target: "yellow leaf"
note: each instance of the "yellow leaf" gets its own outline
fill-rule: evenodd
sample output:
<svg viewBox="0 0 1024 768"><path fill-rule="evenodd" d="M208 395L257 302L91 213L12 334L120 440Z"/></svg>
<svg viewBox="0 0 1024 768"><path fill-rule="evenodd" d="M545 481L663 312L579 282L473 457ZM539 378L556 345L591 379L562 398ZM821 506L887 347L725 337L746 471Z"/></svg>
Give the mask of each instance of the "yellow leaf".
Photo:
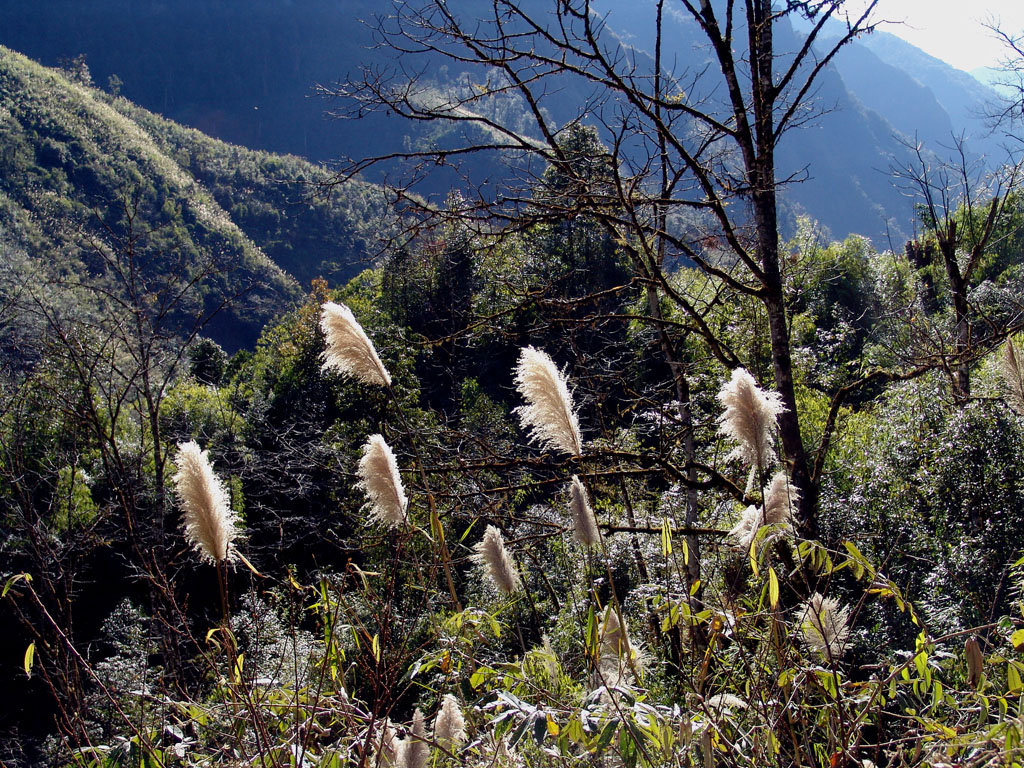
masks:
<svg viewBox="0 0 1024 768"><path fill-rule="evenodd" d="M557 722L554 721L554 720L549 713L547 716L547 730L550 735L554 737L558 736L560 732L560 728Z"/></svg>
<svg viewBox="0 0 1024 768"><path fill-rule="evenodd" d="M1017 629L1011 636L1011 642L1015 650L1021 650L1024 645L1024 629Z"/></svg>
<svg viewBox="0 0 1024 768"><path fill-rule="evenodd" d="M444 543L445 537L443 526L439 518L436 508L431 507L430 520L431 532L435 539L440 543Z"/></svg>
<svg viewBox="0 0 1024 768"><path fill-rule="evenodd" d="M381 650L380 645L379 634L375 634L372 640L372 653L376 661L380 664L381 658Z"/></svg>
<svg viewBox="0 0 1024 768"><path fill-rule="evenodd" d="M234 670L235 684L241 684L244 661L244 653L239 653L235 661Z"/></svg>
<svg viewBox="0 0 1024 768"><path fill-rule="evenodd" d="M773 568L769 568L768 576L769 580L769 599L772 609L777 608L779 601L779 585L776 573Z"/></svg>
<svg viewBox="0 0 1024 768"><path fill-rule="evenodd" d="M34 661L35 651L35 644L34 641L27 647L24 657L24 669L27 677L31 678Z"/></svg>
<svg viewBox="0 0 1024 768"><path fill-rule="evenodd" d="M254 575L258 576L262 575L244 555L236 549L232 549L232 551L250 570Z"/></svg>

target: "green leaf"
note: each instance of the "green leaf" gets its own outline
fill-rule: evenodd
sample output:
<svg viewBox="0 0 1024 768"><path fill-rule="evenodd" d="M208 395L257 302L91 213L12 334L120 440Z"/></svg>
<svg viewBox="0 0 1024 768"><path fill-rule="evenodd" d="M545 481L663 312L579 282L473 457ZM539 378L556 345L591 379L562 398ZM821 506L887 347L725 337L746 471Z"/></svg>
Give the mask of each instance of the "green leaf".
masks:
<svg viewBox="0 0 1024 768"><path fill-rule="evenodd" d="M482 666L473 673L470 677L469 682L473 689L477 689L482 685L494 674L494 670L486 666Z"/></svg>
<svg viewBox="0 0 1024 768"><path fill-rule="evenodd" d="M501 628L499 623L495 617L489 613L485 613L484 615L495 637L496 638L500 639L501 635Z"/></svg>
<svg viewBox="0 0 1024 768"><path fill-rule="evenodd" d="M595 659L599 658L599 630L597 624L597 620L594 606L591 604L588 609L587 628L587 637L586 652L589 657Z"/></svg>
<svg viewBox="0 0 1024 768"><path fill-rule="evenodd" d="M10 577L6 582L1 595L0 593L0 598L6 597L6 596L13 585L19 581L23 580L27 583L31 583L32 579L31 575L27 573L21 573Z"/></svg>
<svg viewBox="0 0 1024 768"><path fill-rule="evenodd" d="M1011 636L1010 640L1015 650L1021 650L1024 645L1024 629L1017 629Z"/></svg>
<svg viewBox="0 0 1024 768"><path fill-rule="evenodd" d="M603 752L611 742L618 728L620 721L616 718L608 722L604 727L596 743L593 752L598 753Z"/></svg>
<svg viewBox="0 0 1024 768"><path fill-rule="evenodd" d="M509 737L508 743L509 747L514 747L522 740L531 724L532 718L527 717L523 719L519 725L515 728Z"/></svg>
<svg viewBox="0 0 1024 768"><path fill-rule="evenodd" d="M27 647L24 657L24 670L28 678L31 678L32 674L32 669L34 664L35 650L35 644L34 641Z"/></svg>
<svg viewBox="0 0 1024 768"><path fill-rule="evenodd" d="M1015 664L1011 663L1008 664L1007 673L1007 682L1009 692L1014 694L1019 693L1024 688L1024 684L1022 684L1021 678Z"/></svg>

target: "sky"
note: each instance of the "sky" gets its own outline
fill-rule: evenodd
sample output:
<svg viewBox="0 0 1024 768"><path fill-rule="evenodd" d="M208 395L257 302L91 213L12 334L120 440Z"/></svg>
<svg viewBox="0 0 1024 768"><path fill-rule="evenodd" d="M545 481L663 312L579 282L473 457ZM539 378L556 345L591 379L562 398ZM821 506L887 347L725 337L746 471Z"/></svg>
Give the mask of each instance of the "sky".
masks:
<svg viewBox="0 0 1024 768"><path fill-rule="evenodd" d="M1024 0L880 0L878 10L880 18L904 23L883 25L883 29L902 38L959 69L970 71L980 67L996 65L1002 53L1002 47L982 25L983 21L993 19L1005 29L1017 33L1024 31Z"/></svg>

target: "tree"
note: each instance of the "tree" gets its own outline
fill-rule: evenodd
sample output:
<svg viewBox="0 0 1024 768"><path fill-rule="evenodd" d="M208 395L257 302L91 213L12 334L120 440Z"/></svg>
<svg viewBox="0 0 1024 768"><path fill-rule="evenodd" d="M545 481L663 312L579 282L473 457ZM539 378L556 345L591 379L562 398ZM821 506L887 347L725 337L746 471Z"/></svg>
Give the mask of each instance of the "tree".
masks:
<svg viewBox="0 0 1024 768"><path fill-rule="evenodd" d="M985 24L995 39L1003 45L1004 55L1000 62L1001 75L997 83L1005 97L990 116L996 126L1002 128L1011 136L1018 132L1024 117L1024 29L1016 32L1007 29L994 20Z"/></svg>
<svg viewBox="0 0 1024 768"><path fill-rule="evenodd" d="M907 254L922 277L923 305L926 312L933 313L938 309L939 298L932 268L936 250L951 312L949 330L939 329L934 352L943 359L951 378L954 399L962 404L971 397L971 366L977 359L998 344L1024 320L1019 312L1007 318L982 317L970 296L984 264L984 257L1002 240L1014 233L1005 226L1011 218L1020 182L1021 165L1010 164L989 178L982 178L973 170L962 138L953 140L953 160L930 162L920 144L912 147L915 161L905 167L894 169L894 174L919 201L918 211L926 233L921 242L909 242L906 247Z"/></svg>
<svg viewBox="0 0 1024 768"><path fill-rule="evenodd" d="M88 693L99 680L85 658L118 591L110 583L131 582L122 592L148 602L160 665L168 680L179 686L194 673L195 640L181 599L184 587L172 571L183 544L176 533L180 513L171 505L167 485L173 448L164 432L165 402L174 383L184 374L191 350L195 373L212 379L223 366L223 353L216 344L197 336L234 296L219 291L216 284L230 269L216 253L171 257L162 249L161 230L174 222L146 226L156 202L144 194L125 201L112 221L97 216L98 233L84 235L81 244L88 266L75 276L41 267L16 275L21 284L10 300L13 313L30 319L34 330L25 364L10 372L0 395L0 499L5 511L4 541L10 567L31 573L34 581L7 594L22 631L42 648L35 666L59 707L58 730L72 745L90 745Z"/></svg>
<svg viewBox="0 0 1024 768"><path fill-rule="evenodd" d="M654 5L652 46L649 53L627 47L610 30L590 0L569 0L555 4L497 0L483 18L475 12L458 13L441 0L396 2L394 15L378 21L377 34L397 51L460 69L473 87L447 89L405 69L368 71L339 90L355 100L356 110L386 110L413 120L453 123L472 138L462 147L415 149L351 164L348 174L394 157L451 165L480 152L497 151L516 157L526 169L532 159L541 161L562 188L571 189L574 211L595 218L631 259L637 280L647 288L649 322L662 336L662 351L674 377L684 424L689 401L685 366L678 350L678 328L667 325L660 306L663 297L685 315L684 333L701 338L708 353L730 369L745 364L706 321L707 307L673 287L668 270L677 263L693 263L725 290L760 303L767 317L773 380L785 408L779 421L781 445L793 483L804 490L798 513L802 535L816 534L817 480L813 460L801 437L779 239L778 190L788 179L777 179L776 151L788 131L814 118L814 85L844 44L873 27L874 1L852 16L841 0L717 2L684 0L671 6L661 0ZM566 214L564 196L526 198L512 190L492 199L479 199L471 215L505 221ZM591 163L580 163L572 138L583 121L596 125L609 145L606 180L594 185ZM489 97L516 95L533 123L528 133L486 110ZM843 26L839 38L819 51L824 29L838 22ZM707 53L707 59L671 64L689 46ZM685 461L687 485L700 485L691 450ZM799 17L812 27L804 38L793 34L789 17ZM579 111L567 115L567 95L578 97ZM676 40L667 32L670 24L685 38Z"/></svg>

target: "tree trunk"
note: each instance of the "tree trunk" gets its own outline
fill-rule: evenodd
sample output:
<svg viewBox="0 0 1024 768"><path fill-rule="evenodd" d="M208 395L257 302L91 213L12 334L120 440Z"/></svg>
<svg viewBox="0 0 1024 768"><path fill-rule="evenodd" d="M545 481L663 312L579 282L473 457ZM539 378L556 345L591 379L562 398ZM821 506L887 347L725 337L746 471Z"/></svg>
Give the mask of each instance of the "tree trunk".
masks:
<svg viewBox="0 0 1024 768"><path fill-rule="evenodd" d="M778 418L779 434L791 482L802 492L797 511L798 534L806 538L816 538L818 533L817 518L818 491L812 482L807 455L801 437L793 377L793 367L780 264L774 155L776 140L774 114L777 98L772 71L774 59L772 28L774 18L771 0L748 0L748 28L754 123L753 152L747 150L747 174L752 190L751 195L759 259L762 270L762 298L768 317L775 386L785 408Z"/></svg>

